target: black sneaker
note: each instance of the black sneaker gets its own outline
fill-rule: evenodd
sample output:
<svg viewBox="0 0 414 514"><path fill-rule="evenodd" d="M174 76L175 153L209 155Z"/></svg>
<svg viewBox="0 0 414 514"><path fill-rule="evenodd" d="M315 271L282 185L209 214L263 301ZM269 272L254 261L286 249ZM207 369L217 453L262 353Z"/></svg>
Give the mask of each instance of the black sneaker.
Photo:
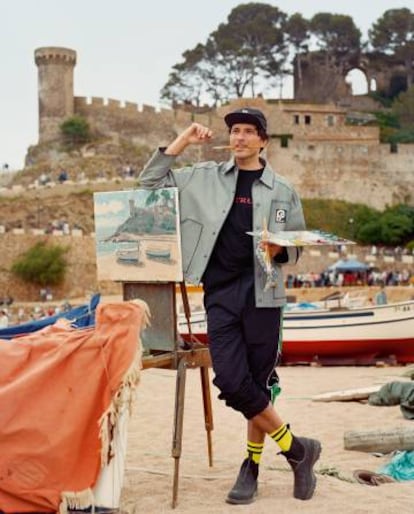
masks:
<svg viewBox="0 0 414 514"><path fill-rule="evenodd" d="M307 438L295 437L296 441L295 442L303 448L302 457L299 459L291 455L291 452L282 452L287 459L294 473L294 497L303 500L307 500L312 497L316 486L316 477L313 468L321 453L321 446L320 442L314 439Z"/></svg>
<svg viewBox="0 0 414 514"><path fill-rule="evenodd" d="M248 504L254 501L254 499L257 494L257 479L259 466L254 461L247 457L243 462L239 472L239 474L233 487L228 494L225 502L232 504Z"/></svg>

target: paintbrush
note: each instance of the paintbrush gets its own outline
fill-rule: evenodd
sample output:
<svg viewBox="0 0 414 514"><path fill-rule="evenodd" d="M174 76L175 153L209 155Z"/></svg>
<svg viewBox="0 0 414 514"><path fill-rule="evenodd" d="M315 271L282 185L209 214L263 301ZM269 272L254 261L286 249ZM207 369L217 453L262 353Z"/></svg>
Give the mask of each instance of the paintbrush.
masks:
<svg viewBox="0 0 414 514"><path fill-rule="evenodd" d="M213 146L212 149L215 150L235 150L236 148L235 146L227 145L221 145L217 146ZM262 146L245 146L241 148L256 149L262 148Z"/></svg>

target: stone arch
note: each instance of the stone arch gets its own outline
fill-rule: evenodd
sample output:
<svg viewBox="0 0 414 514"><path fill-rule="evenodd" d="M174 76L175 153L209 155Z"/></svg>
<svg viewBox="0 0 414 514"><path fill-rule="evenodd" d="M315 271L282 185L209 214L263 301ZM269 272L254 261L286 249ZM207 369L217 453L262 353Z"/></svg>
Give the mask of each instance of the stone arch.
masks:
<svg viewBox="0 0 414 514"><path fill-rule="evenodd" d="M384 96L393 97L400 92L407 89L408 83L407 71L402 62L398 58L378 52L369 52L356 54L336 60L327 58L327 53L320 51L315 51L301 56L301 70L300 77L297 71L298 66L295 57L294 62L294 98L299 101L322 102L349 100L352 95L352 89L346 79L348 73L355 69L363 73L366 79L366 87L365 94L375 91Z"/></svg>
<svg viewBox="0 0 414 514"><path fill-rule="evenodd" d="M350 85L350 93L355 96L356 95L362 95L367 94L370 90L370 84L366 72L360 66L354 67L345 73L344 79L346 83Z"/></svg>

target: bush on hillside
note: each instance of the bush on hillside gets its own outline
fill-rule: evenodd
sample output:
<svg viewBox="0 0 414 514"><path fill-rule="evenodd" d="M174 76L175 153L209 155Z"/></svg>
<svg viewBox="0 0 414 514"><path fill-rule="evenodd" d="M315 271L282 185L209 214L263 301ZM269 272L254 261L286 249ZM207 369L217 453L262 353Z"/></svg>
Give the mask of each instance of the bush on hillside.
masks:
<svg viewBox="0 0 414 514"><path fill-rule="evenodd" d="M44 242L39 242L32 247L18 258L12 265L11 272L24 281L41 286L47 286L58 285L62 283L64 279L67 267L67 263L64 256L68 248L57 245L48 245Z"/></svg>
<svg viewBox="0 0 414 514"><path fill-rule="evenodd" d="M79 115L75 115L67 119L60 125L60 129L63 135L66 142L74 145L86 143L90 140L90 128L88 123L86 119Z"/></svg>
<svg viewBox="0 0 414 514"><path fill-rule="evenodd" d="M354 240L360 244L375 244L392 246L396 245L405 246L412 238L414 231L414 207L406 204L400 204L388 207L383 212L361 204L355 204L338 200L310 199L303 199L302 202L308 229L317 229L336 234L340 236ZM411 201L411 197L407 197L407 202Z"/></svg>

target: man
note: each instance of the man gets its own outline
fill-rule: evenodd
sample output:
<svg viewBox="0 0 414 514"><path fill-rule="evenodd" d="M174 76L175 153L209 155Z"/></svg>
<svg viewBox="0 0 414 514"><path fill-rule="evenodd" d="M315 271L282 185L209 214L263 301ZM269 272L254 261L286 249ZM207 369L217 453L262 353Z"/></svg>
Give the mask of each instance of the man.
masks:
<svg viewBox="0 0 414 514"><path fill-rule="evenodd" d="M375 296L375 304L378 305L384 305L388 303L387 296L385 289L385 284L383 283L380 284L380 289Z"/></svg>
<svg viewBox="0 0 414 514"><path fill-rule="evenodd" d="M257 481L260 461L266 433L276 442L294 471L294 497L304 500L312 498L317 483L313 468L322 450L319 441L294 436L273 407L272 401L279 390L275 367L279 358L279 340L283 306L286 300L280 265L287 263L295 263L299 256L298 248L286 248L261 242L245 233L249 231L261 231L264 226L272 232L304 229L305 225L300 201L295 191L285 179L275 173L260 155L268 141L266 118L260 110L245 108L228 113L224 118L229 131L229 143L234 157L228 162L203 162L177 170L170 169L176 159L190 144L209 144L213 135L209 128L194 122L166 148L159 149L148 162L140 176L140 185L146 188L175 186L179 189L184 279L194 284L203 283L205 308L207 313L209 345L215 377L214 381L227 405L242 413L247 420L247 452L236 481L225 500L230 503L243 504L252 502L257 493ZM268 277L259 257L264 250L279 274L279 280L270 287L265 287Z"/></svg>

